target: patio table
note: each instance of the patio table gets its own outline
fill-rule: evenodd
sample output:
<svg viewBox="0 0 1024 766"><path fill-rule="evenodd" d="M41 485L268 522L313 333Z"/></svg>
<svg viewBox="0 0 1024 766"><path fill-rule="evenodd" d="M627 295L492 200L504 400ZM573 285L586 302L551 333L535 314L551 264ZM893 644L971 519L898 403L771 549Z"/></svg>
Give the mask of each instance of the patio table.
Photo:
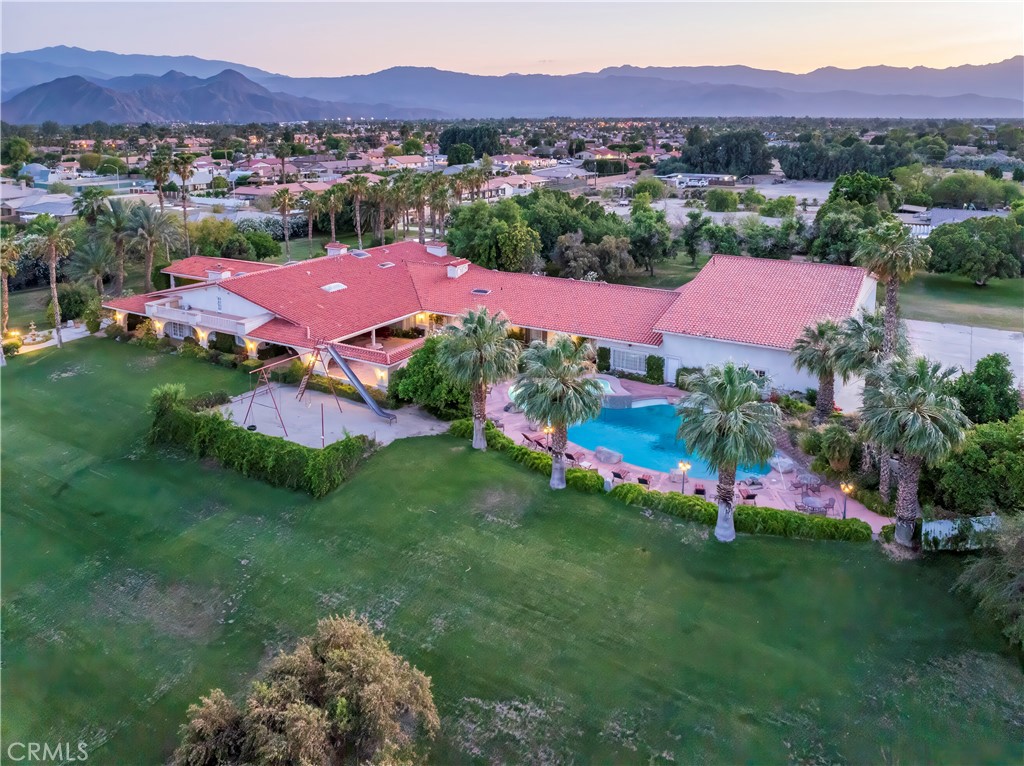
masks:
<svg viewBox="0 0 1024 766"><path fill-rule="evenodd" d="M825 513L825 501L820 498L805 496L799 502L812 514Z"/></svg>

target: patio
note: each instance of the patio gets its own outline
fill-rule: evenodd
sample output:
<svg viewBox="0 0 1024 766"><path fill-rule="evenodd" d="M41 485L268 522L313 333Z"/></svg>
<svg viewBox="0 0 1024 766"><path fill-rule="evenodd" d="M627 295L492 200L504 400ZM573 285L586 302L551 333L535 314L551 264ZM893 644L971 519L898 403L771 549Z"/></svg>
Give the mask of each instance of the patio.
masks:
<svg viewBox="0 0 1024 766"><path fill-rule="evenodd" d="M845 499L847 517L860 519L866 522L876 534L893 520L870 511L856 500L846 498L839 488L830 486L823 480L815 493L793 486L804 473L797 464L793 470L782 474L774 468L761 479L763 486L750 491L757 493L753 505L804 512L799 506L805 497L810 498L810 504L827 505L831 499L834 507L828 514L833 517L842 517ZM682 477L625 462L611 463L599 460L595 450L586 449L570 442L567 449L583 466L596 470L605 478L617 484L619 480L613 477L613 472L620 474L627 482L632 483L642 476L651 476L649 488L663 492L673 491L693 495L698 488L703 487L705 495L713 503L717 486L716 480L687 478L684 487L681 483ZM523 435L542 440L547 437L521 413L504 409L510 402L508 394L509 384L502 384L491 391L487 403L488 415L506 434L520 444L527 443ZM600 376L612 381L617 394L621 391L629 392L636 400L665 399L670 405L678 402L684 394L677 389L667 386L658 386L615 378L611 376ZM744 504L739 492L744 486L737 482L736 503ZM613 451L617 449L615 444L599 445Z"/></svg>

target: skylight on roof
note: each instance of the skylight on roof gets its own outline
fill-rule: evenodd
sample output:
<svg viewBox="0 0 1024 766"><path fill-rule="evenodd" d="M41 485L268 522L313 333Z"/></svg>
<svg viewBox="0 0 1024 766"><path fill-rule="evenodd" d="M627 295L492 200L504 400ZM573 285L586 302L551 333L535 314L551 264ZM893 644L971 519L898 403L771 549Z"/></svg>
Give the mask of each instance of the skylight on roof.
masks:
<svg viewBox="0 0 1024 766"><path fill-rule="evenodd" d="M491 290L487 289L479 288L471 289L471 293L477 295L487 295L491 293Z"/></svg>
<svg viewBox="0 0 1024 766"><path fill-rule="evenodd" d="M370 257L369 253L363 250L357 250L359 249L351 251L350 255L356 258L361 259L365 258Z"/></svg>
<svg viewBox="0 0 1024 766"><path fill-rule="evenodd" d="M395 266L394 262L386 261L378 264L378 267L384 269L390 268Z"/></svg>
<svg viewBox="0 0 1024 766"><path fill-rule="evenodd" d="M344 284L339 282L333 282L335 283L330 283L321 287L321 289L327 292L331 293L346 289L348 287Z"/></svg>

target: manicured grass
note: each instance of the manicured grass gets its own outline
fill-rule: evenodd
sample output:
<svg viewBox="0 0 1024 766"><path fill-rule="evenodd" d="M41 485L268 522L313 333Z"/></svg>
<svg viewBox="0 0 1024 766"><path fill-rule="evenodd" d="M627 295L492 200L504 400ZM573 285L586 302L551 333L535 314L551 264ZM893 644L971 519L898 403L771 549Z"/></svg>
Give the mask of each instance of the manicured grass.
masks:
<svg viewBox="0 0 1024 766"><path fill-rule="evenodd" d="M311 248L309 240L306 236L292 238L290 242L291 250L291 256L293 260L305 260L311 257L322 255L324 251L324 247L331 239L329 234L314 234ZM358 246L357 234L353 231L348 233L338 232L338 241L347 244L353 248ZM365 248L376 246L376 242L371 233L364 231L363 244ZM389 243L394 241L393 234L390 230L385 235L385 240ZM283 263L286 259L283 252L284 245L282 241L282 254L280 258L273 261Z"/></svg>
<svg viewBox="0 0 1024 766"><path fill-rule="evenodd" d="M645 272L637 272L612 280L619 283L653 288L674 289L692 280L709 260L708 256L702 255L698 256L696 266L691 266L689 258L683 254L675 258L660 262L655 267L655 277L651 277Z"/></svg>
<svg viewBox="0 0 1024 766"><path fill-rule="evenodd" d="M8 327L12 330L20 330L23 334L28 332L29 322L34 322L39 330L52 328L52 324L47 318L47 307L50 301L50 291L48 287L40 287L31 289L12 291L9 296L9 316Z"/></svg>
<svg viewBox="0 0 1024 766"><path fill-rule="evenodd" d="M919 273L909 282L902 286L900 300L902 312L905 318L910 319L978 326L1017 331L1024 329L1024 279L994 280L984 287L978 287L967 277L945 274ZM884 286L879 284L878 301L884 304Z"/></svg>
<svg viewBox="0 0 1024 766"><path fill-rule="evenodd" d="M259 484L184 456L146 450L144 406L151 388L164 381L187 381L190 392L245 384L243 374L91 338L16 358L2 373L4 741L89 741L96 763L160 763L168 756L188 704L216 685L237 696L269 655L311 630L319 617L335 613L364 613L401 653L431 676L444 730L431 759L437 763L1008 763L1019 759L1024 717L1024 677L990 624L971 619L968 606L947 592L956 564L948 559L893 563L872 544L817 543L745 536L729 547L707 540L706 531L659 515L650 519L607 498L548 490L545 480L495 453L479 454L452 436L401 440L378 453L349 483L322 501Z"/></svg>

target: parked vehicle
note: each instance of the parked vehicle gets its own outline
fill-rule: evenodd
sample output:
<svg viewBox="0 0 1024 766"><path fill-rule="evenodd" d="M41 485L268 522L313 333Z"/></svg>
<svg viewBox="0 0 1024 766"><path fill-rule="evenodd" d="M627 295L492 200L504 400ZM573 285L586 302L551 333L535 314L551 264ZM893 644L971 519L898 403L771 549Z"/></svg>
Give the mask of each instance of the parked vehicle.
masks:
<svg viewBox="0 0 1024 766"><path fill-rule="evenodd" d="M709 181L706 179L686 179L684 186L687 187L706 187L709 185Z"/></svg>

